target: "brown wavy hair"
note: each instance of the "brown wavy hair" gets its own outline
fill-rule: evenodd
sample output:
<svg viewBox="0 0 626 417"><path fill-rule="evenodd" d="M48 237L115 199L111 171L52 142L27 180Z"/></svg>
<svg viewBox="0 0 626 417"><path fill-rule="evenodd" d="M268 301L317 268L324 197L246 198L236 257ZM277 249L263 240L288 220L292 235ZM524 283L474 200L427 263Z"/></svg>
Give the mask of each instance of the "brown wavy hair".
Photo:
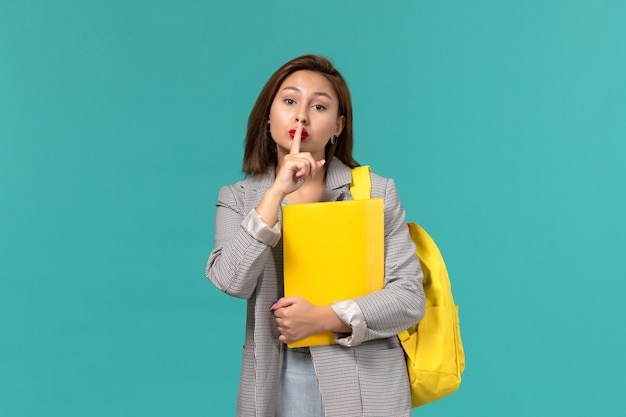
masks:
<svg viewBox="0 0 626 417"><path fill-rule="evenodd" d="M326 77L333 87L338 99L338 116L344 116L344 127L334 144L328 143L325 150L325 159L328 167L334 156L350 167L359 166L352 156L353 138L352 115L352 106L350 94L347 84L339 72L327 58L317 55L304 55L293 59L286 63L273 74L262 89L250 114L248 121L242 170L248 176L263 173L277 164L277 145L269 135L268 126L268 121L271 105L283 81L291 74L300 70L307 70L317 72Z"/></svg>

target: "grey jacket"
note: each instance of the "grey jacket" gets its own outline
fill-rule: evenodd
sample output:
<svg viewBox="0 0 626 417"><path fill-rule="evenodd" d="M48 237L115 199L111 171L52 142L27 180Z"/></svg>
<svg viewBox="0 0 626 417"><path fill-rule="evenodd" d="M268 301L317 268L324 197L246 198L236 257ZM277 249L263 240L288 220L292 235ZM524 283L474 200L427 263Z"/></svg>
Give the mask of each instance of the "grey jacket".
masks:
<svg viewBox="0 0 626 417"><path fill-rule="evenodd" d="M383 197L385 205L385 289L354 300L360 309L366 323L363 343L350 347L340 345L316 346L310 348L319 383L321 395L326 415L355 417L359 416L394 417L411 416L411 402L404 353L395 334L420 321L424 313L425 298L422 285L422 271L406 226L404 210L400 204L394 182L372 173L372 197ZM215 246L209 257L206 273L210 281L220 290L232 296L247 299L247 320L236 416L274 417L275 413L284 347L278 340L279 335L269 307L283 295L282 274L282 241L273 247L256 239L241 223L258 204L274 179L274 170L265 174L257 175L221 189L218 198L215 231ZM351 173L350 168L335 158L328 168L324 201L352 200L349 188Z"/></svg>

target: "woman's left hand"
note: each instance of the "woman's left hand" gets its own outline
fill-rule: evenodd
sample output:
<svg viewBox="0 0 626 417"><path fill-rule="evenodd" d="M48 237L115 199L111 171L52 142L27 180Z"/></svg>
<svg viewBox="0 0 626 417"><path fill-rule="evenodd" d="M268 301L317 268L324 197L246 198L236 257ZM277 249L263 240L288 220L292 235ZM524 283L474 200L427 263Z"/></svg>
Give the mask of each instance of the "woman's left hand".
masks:
<svg viewBox="0 0 626 417"><path fill-rule="evenodd" d="M280 336L279 339L282 343L291 343L305 338L315 333L322 331L319 321L316 314L319 307L300 297L285 297L278 300L271 308L273 312Z"/></svg>
<svg viewBox="0 0 626 417"><path fill-rule="evenodd" d="M301 340L313 334L326 331L338 333L351 333L352 329L347 325L341 321L330 306L317 306L306 300L300 297L295 296L291 297L284 297L278 300L271 308L280 334L279 339L282 343L289 343Z"/></svg>

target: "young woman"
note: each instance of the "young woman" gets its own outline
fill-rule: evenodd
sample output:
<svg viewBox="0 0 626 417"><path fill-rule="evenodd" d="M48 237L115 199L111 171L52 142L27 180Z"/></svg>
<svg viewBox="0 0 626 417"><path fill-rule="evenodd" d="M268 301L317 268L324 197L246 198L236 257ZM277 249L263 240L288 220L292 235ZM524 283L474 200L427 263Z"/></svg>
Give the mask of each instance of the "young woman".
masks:
<svg viewBox="0 0 626 417"><path fill-rule="evenodd" d="M250 114L245 142L243 170L248 176L245 180L221 188L218 199L215 229L215 247L208 260L206 275L214 285L227 294L247 300L247 318L237 410L237 416L286 417L325 416L411 416L411 403L404 352L395 334L420 321L425 310L421 268L408 232L394 182L371 173L372 197L384 198L385 268L384 289L359 298L319 306L299 297L283 298L283 276L281 230L281 209L283 204L346 200L350 199L351 168L357 165L352 155L352 110L349 90L342 76L325 57L306 55L289 61L274 73L263 88ZM288 349L285 344L322 331L334 332L337 344L294 349Z"/></svg>

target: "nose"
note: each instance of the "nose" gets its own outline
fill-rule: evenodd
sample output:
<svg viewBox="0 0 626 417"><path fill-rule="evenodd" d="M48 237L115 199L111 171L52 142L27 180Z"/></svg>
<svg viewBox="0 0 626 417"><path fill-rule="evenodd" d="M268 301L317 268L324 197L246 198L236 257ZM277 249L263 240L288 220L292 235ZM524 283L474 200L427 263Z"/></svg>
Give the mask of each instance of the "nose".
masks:
<svg viewBox="0 0 626 417"><path fill-rule="evenodd" d="M304 112L300 112L296 117L296 121L299 122L303 123L301 124L306 124L308 120L306 115Z"/></svg>

